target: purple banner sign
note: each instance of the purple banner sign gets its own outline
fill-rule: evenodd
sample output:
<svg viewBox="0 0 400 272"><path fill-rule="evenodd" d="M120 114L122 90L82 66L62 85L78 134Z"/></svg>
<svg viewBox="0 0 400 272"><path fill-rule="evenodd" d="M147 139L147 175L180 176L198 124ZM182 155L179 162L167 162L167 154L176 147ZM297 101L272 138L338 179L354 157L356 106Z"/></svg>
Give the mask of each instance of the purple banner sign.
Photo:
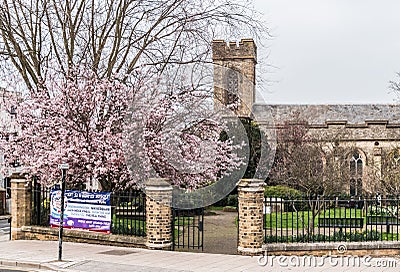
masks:
<svg viewBox="0 0 400 272"><path fill-rule="evenodd" d="M110 193L100 192L88 192L67 190L65 193L64 216L63 224L64 228L77 229L81 229L99 232L110 233L111 221L111 216ZM51 190L50 215L50 226L55 227L59 226L61 207L61 190Z"/></svg>

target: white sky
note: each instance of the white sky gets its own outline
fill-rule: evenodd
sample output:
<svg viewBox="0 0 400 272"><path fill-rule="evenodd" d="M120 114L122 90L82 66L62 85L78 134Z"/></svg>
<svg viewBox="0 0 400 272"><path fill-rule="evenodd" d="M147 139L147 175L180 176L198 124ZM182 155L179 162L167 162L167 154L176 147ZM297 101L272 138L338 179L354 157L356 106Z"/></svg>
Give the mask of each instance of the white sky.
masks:
<svg viewBox="0 0 400 272"><path fill-rule="evenodd" d="M390 80L396 79L396 71L400 71L400 1L395 0L255 0L255 6L260 12L264 13L264 17L272 31L273 38L266 42L267 48L258 54L269 55L269 63L278 68L269 68L269 72L261 76L272 82L267 91L264 95L267 103L325 103L394 103L395 94L389 93L388 85Z"/></svg>

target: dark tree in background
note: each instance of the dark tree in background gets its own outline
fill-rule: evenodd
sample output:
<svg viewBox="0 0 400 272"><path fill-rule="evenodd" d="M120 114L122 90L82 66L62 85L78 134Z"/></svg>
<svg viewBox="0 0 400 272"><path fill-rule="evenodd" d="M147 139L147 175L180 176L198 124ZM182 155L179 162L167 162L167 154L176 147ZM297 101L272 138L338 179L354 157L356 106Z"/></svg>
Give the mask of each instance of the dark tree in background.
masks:
<svg viewBox="0 0 400 272"><path fill-rule="evenodd" d="M243 178L253 178L256 172L257 167L260 160L261 152L261 140L262 132L258 124L249 118L241 118L241 121L246 131L246 133L248 137L250 153L249 157L248 166L246 170L245 174Z"/></svg>
<svg viewBox="0 0 400 272"><path fill-rule="evenodd" d="M285 121L283 124L278 125L277 132L277 146L275 160L269 178L269 183L275 185L282 185L299 190L308 202L308 210L311 211L311 220L309 220L309 235L314 235L314 220L323 208L323 202L319 202L318 199L334 194L339 193L344 190L344 184L348 179L346 173L346 161L343 157L345 153L343 149L338 145L336 140L332 139L321 139L315 135L309 134L309 125L306 121L299 118L299 114L295 114L293 119Z"/></svg>
<svg viewBox="0 0 400 272"><path fill-rule="evenodd" d="M292 119L286 121L277 127L277 146L274 164L270 173L269 180L271 184L282 184L300 190L303 194L309 198L315 198L321 195L328 195L342 191L343 187L343 183L346 179L346 161L343 157L345 153L343 148L339 146L337 139L320 139L324 135L318 136L309 134L309 124L300 118L296 113Z"/></svg>

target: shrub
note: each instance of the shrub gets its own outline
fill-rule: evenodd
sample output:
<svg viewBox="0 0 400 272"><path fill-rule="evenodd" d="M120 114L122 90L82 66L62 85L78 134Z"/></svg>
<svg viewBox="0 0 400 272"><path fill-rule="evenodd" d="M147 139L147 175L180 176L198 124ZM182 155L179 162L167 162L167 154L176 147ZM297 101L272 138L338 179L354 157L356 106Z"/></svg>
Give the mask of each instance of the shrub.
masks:
<svg viewBox="0 0 400 272"><path fill-rule="evenodd" d="M238 195L236 194L230 194L214 204L214 206L223 207L228 206L232 206L237 208L238 206Z"/></svg>
<svg viewBox="0 0 400 272"><path fill-rule="evenodd" d="M369 207L368 208L368 215L383 216L397 216L398 212L398 210L396 206L389 206L385 207L377 206L371 206Z"/></svg>
<svg viewBox="0 0 400 272"><path fill-rule="evenodd" d="M381 240L381 233L375 230L372 230L368 231L364 231L364 236L366 241L376 241Z"/></svg>
<svg viewBox="0 0 400 272"><path fill-rule="evenodd" d="M234 194L235 195L229 195L227 198L227 205L225 206L231 206L237 208L238 206L238 195Z"/></svg>
<svg viewBox="0 0 400 272"><path fill-rule="evenodd" d="M325 235L321 234L313 234L315 235L307 234L298 234L300 235L286 236L273 236L275 235L269 236L265 236L264 238L264 242L267 243L288 243L292 242L297 243L320 242L328 241L329 237Z"/></svg>
<svg viewBox="0 0 400 272"><path fill-rule="evenodd" d="M220 207L228 206L227 205L227 198L229 197L224 197L224 198L213 204L213 206Z"/></svg>
<svg viewBox="0 0 400 272"><path fill-rule="evenodd" d="M299 200L304 199L304 201L287 202L284 206L285 208L284 212L300 211L309 210L308 203L302 196L302 193L298 190L294 189L290 187L281 185L276 185L278 186L267 186L264 190L264 197L273 197L280 198L284 200Z"/></svg>
<svg viewBox="0 0 400 272"><path fill-rule="evenodd" d="M264 190L264 196L267 197L279 197L285 199L299 199L303 196L302 195L300 191L283 185L279 185L275 186L266 186Z"/></svg>
<svg viewBox="0 0 400 272"><path fill-rule="evenodd" d="M328 235L318 234L310 235L312 234L305 234L289 236L277 236L273 235L264 237L264 243L282 243L295 242L299 243L316 242L339 241L345 242L375 241L381 240L381 233L375 230L365 230L361 231L344 232L336 231L330 238Z"/></svg>
<svg viewBox="0 0 400 272"><path fill-rule="evenodd" d="M366 241L377 241L381 239L381 235L378 231L374 230L369 230L359 231L355 230L357 231L339 232L339 231L334 233L333 238L336 241L349 241L353 242Z"/></svg>

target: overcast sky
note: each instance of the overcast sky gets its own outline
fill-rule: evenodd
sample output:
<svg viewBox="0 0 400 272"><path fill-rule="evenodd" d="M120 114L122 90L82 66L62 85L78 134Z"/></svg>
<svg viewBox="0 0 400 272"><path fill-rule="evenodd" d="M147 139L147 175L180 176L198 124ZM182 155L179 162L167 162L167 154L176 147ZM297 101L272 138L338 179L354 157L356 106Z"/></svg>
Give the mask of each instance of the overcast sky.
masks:
<svg viewBox="0 0 400 272"><path fill-rule="evenodd" d="M353 103L393 103L395 96L389 93L388 86L390 80L394 80L396 71L400 71L400 1L394 0L255 0L255 8L264 13L264 17L272 31L273 38L265 43L269 46L264 51L259 53L263 55L269 54L269 63L277 67L276 69L269 68L269 72L262 76L272 82L264 96L268 103Z"/></svg>

